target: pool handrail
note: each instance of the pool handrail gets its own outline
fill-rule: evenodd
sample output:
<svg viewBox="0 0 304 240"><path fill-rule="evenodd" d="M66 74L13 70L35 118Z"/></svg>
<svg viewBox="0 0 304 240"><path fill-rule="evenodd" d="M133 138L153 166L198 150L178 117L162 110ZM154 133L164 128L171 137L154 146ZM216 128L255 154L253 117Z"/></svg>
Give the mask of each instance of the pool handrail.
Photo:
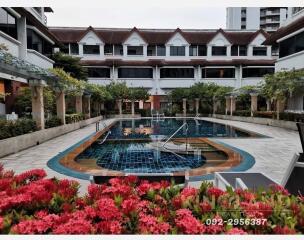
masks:
<svg viewBox="0 0 304 240"><path fill-rule="evenodd" d="M186 122L182 124L172 135L168 138L167 139L162 146L165 148L165 145L179 132L184 126L188 127L186 129L187 134L188 132L188 128L189 126L187 122Z"/></svg>

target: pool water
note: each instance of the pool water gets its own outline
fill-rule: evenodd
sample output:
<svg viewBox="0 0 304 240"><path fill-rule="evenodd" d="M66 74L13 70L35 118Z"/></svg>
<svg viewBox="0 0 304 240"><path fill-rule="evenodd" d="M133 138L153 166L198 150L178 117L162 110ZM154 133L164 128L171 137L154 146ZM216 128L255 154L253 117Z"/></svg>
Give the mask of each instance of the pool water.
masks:
<svg viewBox="0 0 304 240"><path fill-rule="evenodd" d="M99 146L98 141L78 156L76 160L80 163L89 159L96 161L96 164L100 167L117 171L122 171L128 173L167 173L179 171L185 171L193 168L197 168L203 166L205 162L205 158L200 154L195 154L194 152L186 154L180 153L173 153L160 148L155 145L159 144L155 142L145 141L136 142L132 141L114 141L109 140Z"/></svg>
<svg viewBox="0 0 304 240"><path fill-rule="evenodd" d="M187 123L188 127L186 125L174 136L175 138L194 137L206 137L210 138L215 137L226 137L230 138L249 137L259 137L258 135L241 130L228 125L221 124L207 121L199 120L188 119L178 118L167 118L160 121L154 121L151 119L143 119L123 120L119 121L112 127L111 132L108 139L163 139L170 136L172 134L181 126L185 123Z"/></svg>

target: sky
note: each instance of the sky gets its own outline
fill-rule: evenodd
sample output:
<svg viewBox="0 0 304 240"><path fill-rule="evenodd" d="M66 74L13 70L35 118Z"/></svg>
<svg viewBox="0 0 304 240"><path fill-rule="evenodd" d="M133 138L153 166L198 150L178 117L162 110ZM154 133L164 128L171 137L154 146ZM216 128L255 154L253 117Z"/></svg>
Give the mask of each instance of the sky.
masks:
<svg viewBox="0 0 304 240"><path fill-rule="evenodd" d="M153 4L153 1L147 1L152 3L152 4L143 5L143 1L131 0L125 1L126 4L117 4L117 1L106 1L106 4L83 6L53 6L54 13L48 13L48 26L61 26L84 27L92 26L95 27L126 27L130 28L134 27L141 28L192 28L197 29L220 28L225 28L226 22L226 7L209 7L196 4L186 4L188 1L183 1L178 4L174 4L170 1L163 0L163 3L159 5Z"/></svg>

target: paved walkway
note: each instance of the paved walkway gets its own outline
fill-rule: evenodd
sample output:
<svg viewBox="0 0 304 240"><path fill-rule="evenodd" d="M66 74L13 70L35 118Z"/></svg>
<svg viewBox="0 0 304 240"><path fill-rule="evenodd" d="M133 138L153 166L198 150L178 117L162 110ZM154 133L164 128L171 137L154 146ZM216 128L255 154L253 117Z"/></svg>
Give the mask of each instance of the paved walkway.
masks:
<svg viewBox="0 0 304 240"><path fill-rule="evenodd" d="M279 182L281 181L285 173L285 171L292 158L294 153L301 151L300 140L297 132L280 128L243 122L232 121L209 118L202 118L202 119L230 125L259 133L270 137L271 138L245 139L233 139L215 138L218 140L248 152L255 157L256 163L249 171L259 172L263 172ZM47 161L72 145L78 142L95 131L95 123L86 127L64 135L18 153L10 155L0 159L0 163L2 163L6 169L12 169L17 173L23 172L30 169L37 168L41 168L45 169L49 177L66 178L73 179L73 178L58 173L50 169L46 165ZM89 182L84 180L75 179L80 182L81 186L80 192L85 193ZM114 120L106 120L108 125ZM199 186L199 182L190 185Z"/></svg>
<svg viewBox="0 0 304 240"><path fill-rule="evenodd" d="M41 144L19 152L15 154L9 155L0 159L0 163L3 164L5 169L13 169L16 173L20 173L34 168L40 168L44 169L47 173L49 178L50 177L65 178L77 180L81 184L80 192L85 194L88 184L89 186L89 181L73 178L59 173L47 167L46 164L48 160L55 156L62 151L75 144L96 131L96 127L95 123L88 126L75 131L71 132L50 140ZM110 120L105 120L106 124L108 125L114 121L113 119L108 119ZM100 124L102 130L102 124Z"/></svg>

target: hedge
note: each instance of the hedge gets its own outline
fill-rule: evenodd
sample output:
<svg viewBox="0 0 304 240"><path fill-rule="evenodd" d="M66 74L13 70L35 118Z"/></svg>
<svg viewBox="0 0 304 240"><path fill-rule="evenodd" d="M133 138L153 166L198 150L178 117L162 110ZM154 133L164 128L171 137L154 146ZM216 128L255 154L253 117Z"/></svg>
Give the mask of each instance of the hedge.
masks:
<svg viewBox="0 0 304 240"><path fill-rule="evenodd" d="M46 175L44 170L36 169L16 175L11 171L5 171L1 167L0 176L1 200L0 205L0 234L7 234L304 234L304 197L293 196L280 186L274 185L266 190L253 191L228 188L224 191L215 187L211 183L203 182L200 189L190 187L182 188L178 185L164 181L156 182L141 181L134 176L130 176L123 178L113 178L107 183L100 185L89 185L87 193L83 196L78 195L79 183L73 180L61 179L45 179Z"/></svg>
<svg viewBox="0 0 304 240"><path fill-rule="evenodd" d="M15 121L7 120L0 119L0 139L4 139L17 136L36 131L37 130L36 125L34 120L26 118L20 118Z"/></svg>

